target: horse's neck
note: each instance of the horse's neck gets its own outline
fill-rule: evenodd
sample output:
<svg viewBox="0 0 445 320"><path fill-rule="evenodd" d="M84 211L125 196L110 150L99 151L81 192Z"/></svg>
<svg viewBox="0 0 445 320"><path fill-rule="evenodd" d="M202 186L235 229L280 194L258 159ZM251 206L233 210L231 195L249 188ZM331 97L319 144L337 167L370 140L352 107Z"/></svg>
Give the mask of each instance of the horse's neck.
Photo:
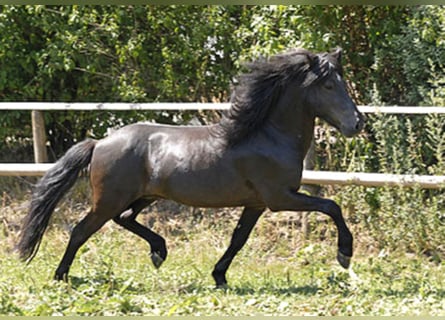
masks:
<svg viewBox="0 0 445 320"><path fill-rule="evenodd" d="M303 106L300 105L296 106L287 105L277 109L277 111L272 113L268 121L269 123L292 141L296 148L300 149L305 155L309 148L313 137L314 129L315 117L312 113L305 110Z"/></svg>

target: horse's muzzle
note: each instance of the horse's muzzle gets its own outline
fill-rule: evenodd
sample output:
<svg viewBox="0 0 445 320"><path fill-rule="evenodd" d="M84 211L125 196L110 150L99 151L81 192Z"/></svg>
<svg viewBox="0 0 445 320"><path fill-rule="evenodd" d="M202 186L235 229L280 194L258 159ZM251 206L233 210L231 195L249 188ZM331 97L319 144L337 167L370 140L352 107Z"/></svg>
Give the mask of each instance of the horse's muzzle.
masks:
<svg viewBox="0 0 445 320"><path fill-rule="evenodd" d="M359 113L356 113L355 118L355 122L354 122L349 126L343 126L341 129L342 134L346 136L347 137L351 137L359 133L363 129L365 122L366 118L363 114Z"/></svg>

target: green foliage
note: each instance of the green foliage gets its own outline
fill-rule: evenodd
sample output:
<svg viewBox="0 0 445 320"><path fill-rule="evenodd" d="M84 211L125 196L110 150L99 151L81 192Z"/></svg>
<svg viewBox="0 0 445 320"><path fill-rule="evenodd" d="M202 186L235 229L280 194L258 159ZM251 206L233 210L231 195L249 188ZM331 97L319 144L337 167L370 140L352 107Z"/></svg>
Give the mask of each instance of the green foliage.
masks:
<svg viewBox="0 0 445 320"><path fill-rule="evenodd" d="M443 60L445 62L445 30L442 23L445 16L445 8L441 6L420 6L413 9L405 18L405 22L399 25L399 32L394 32L384 35L385 39L375 51L375 61L373 68L379 76L375 81L384 103L392 105L415 105L430 104L436 102L429 99L428 94L431 90L441 90L435 80L444 76Z"/></svg>

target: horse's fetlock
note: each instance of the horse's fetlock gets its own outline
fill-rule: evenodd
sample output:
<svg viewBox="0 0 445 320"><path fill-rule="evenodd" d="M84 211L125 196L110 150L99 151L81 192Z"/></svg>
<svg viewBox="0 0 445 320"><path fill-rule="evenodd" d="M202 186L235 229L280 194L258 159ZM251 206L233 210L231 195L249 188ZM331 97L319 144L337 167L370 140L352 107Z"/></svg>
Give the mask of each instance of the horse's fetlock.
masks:
<svg viewBox="0 0 445 320"><path fill-rule="evenodd" d="M216 285L217 288L223 288L227 286L227 281L225 275L225 273L220 271L215 268L212 273L212 277L214 278Z"/></svg>

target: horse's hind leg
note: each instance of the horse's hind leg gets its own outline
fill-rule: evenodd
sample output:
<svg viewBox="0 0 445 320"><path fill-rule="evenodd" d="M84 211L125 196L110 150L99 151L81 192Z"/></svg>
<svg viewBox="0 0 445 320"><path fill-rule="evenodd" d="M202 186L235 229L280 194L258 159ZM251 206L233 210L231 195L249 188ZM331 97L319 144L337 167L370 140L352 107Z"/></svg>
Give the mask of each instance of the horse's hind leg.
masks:
<svg viewBox="0 0 445 320"><path fill-rule="evenodd" d="M233 259L238 252L245 244L250 234L258 219L261 215L264 212L265 208L244 208L241 216L233 233L230 244L228 248L224 254L215 266L212 275L216 283L217 287L224 287L227 283L226 277L225 275Z"/></svg>
<svg viewBox="0 0 445 320"><path fill-rule="evenodd" d="M117 216L113 219L115 222L129 231L139 236L148 242L150 246L151 250L151 258L153 263L156 268L159 268L165 260L167 256L167 251L165 241L165 239L156 233L144 226L137 222L135 219L138 213L144 208L155 200L143 199L139 199L132 204L129 209L128 209L121 214Z"/></svg>
<svg viewBox="0 0 445 320"><path fill-rule="evenodd" d="M100 215L93 211L91 211L87 216L76 225L71 234L68 246L62 259L55 273L55 280L67 280L68 272L78 250L89 238L92 235L102 227L109 219L109 218Z"/></svg>

